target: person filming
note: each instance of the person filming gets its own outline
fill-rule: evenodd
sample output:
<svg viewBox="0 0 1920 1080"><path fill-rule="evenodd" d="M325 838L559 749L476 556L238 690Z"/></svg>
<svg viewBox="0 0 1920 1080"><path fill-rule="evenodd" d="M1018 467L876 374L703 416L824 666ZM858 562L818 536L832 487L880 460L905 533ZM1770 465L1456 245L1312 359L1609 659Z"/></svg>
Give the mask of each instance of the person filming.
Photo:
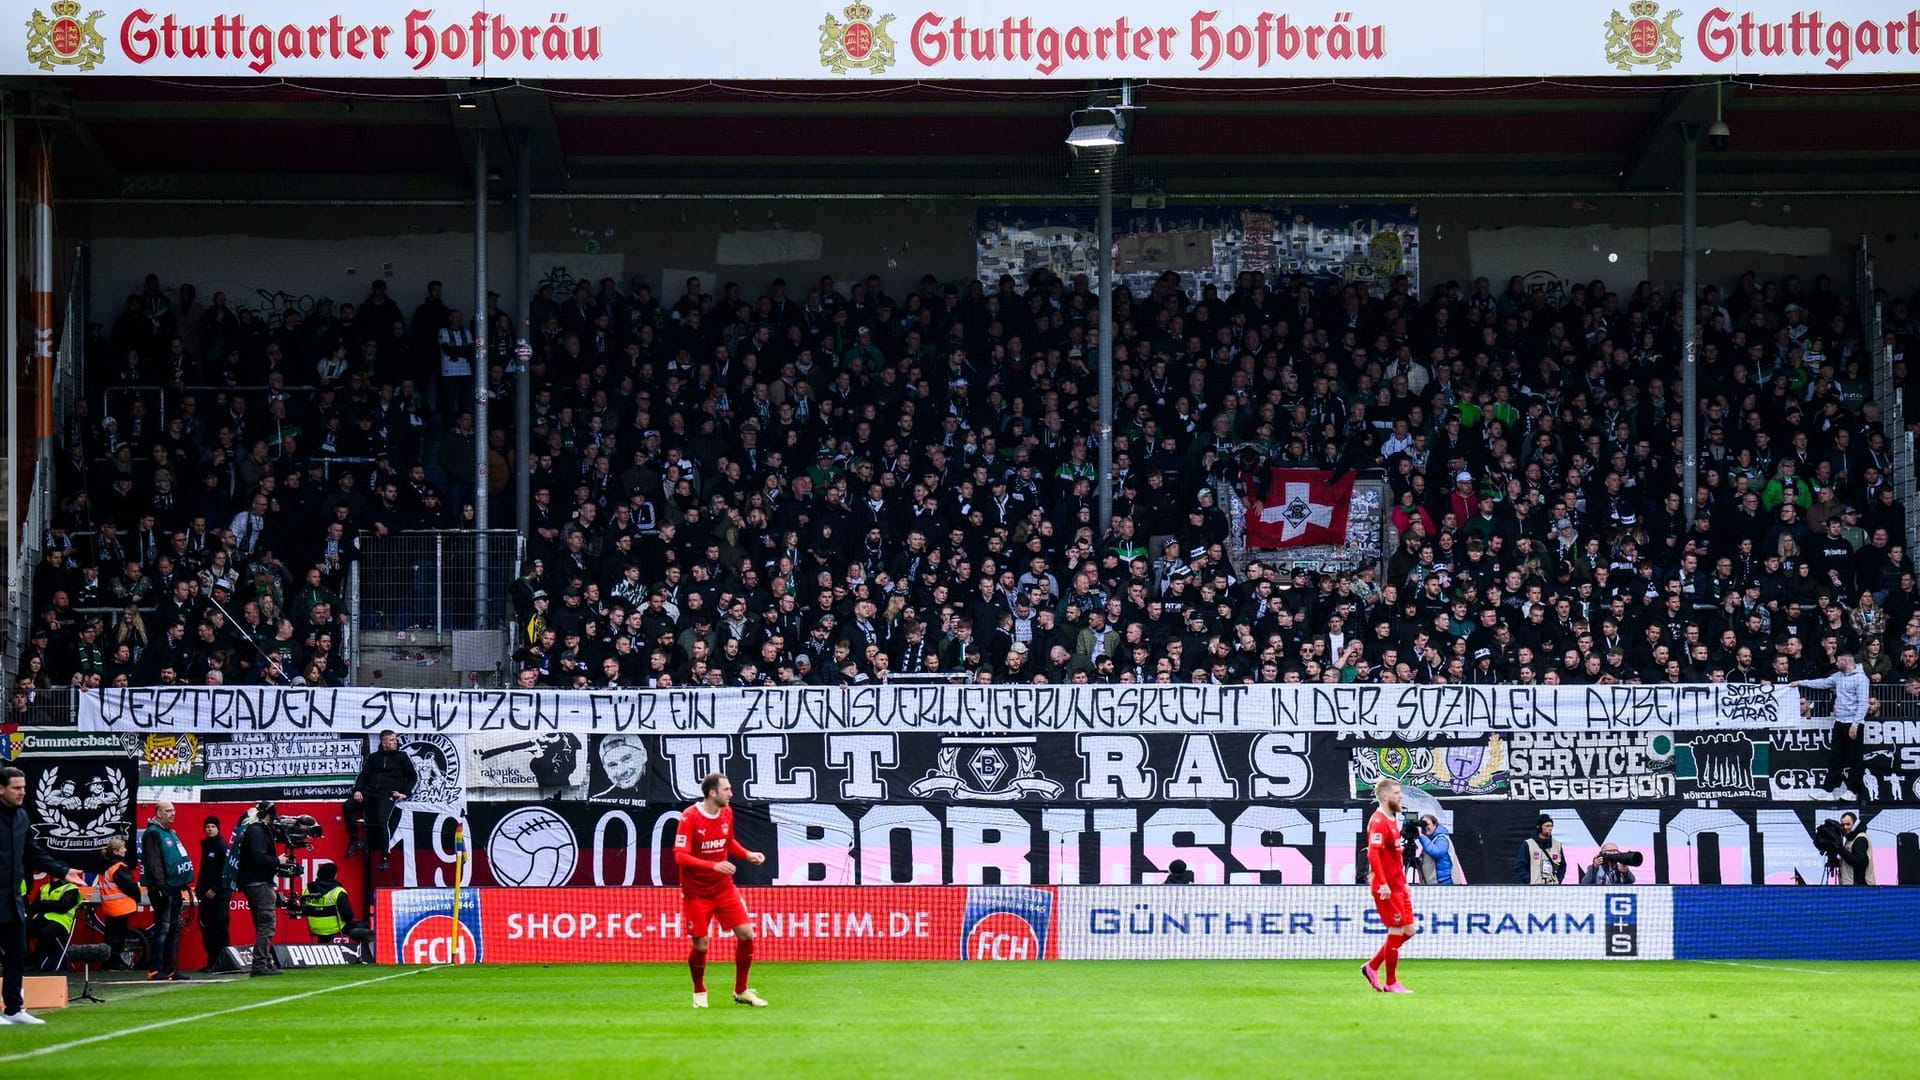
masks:
<svg viewBox="0 0 1920 1080"><path fill-rule="evenodd" d="M278 906L277 880L283 867L291 868L295 865L290 856L282 857L276 845L273 824L279 820L277 810L272 802L263 801L245 818L229 863L235 868L235 883L245 897L254 925L254 944L250 975L257 977L283 974L275 962L273 948Z"/></svg>
<svg viewBox="0 0 1920 1080"><path fill-rule="evenodd" d="M1870 839L1858 827L1858 820L1852 812L1842 813L1838 821L1840 838L1833 882L1842 885L1875 885L1875 880L1871 859Z"/></svg>
<svg viewBox="0 0 1920 1080"><path fill-rule="evenodd" d="M418 782L416 769L411 758L399 749L397 731L387 730L380 733L378 748L367 755L348 799L343 806L343 819L349 842L348 855L360 854L370 846L378 853L378 870L388 870L389 828L395 805L410 798ZM360 840L360 820L363 816L367 833L367 844Z"/></svg>

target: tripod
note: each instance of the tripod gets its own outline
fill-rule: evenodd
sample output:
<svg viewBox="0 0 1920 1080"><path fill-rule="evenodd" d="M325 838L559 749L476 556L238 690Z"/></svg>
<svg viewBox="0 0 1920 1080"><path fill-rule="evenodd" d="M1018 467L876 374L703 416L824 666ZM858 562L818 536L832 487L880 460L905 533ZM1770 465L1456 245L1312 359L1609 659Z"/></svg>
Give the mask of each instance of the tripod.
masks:
<svg viewBox="0 0 1920 1080"><path fill-rule="evenodd" d="M91 964L82 962L83 981L80 993L71 999L71 1003L83 1001L98 1004L104 1004L105 1000L95 995L91 990L91 983L90 979Z"/></svg>
<svg viewBox="0 0 1920 1080"><path fill-rule="evenodd" d="M81 967L83 979L81 990L70 1002L84 1001L104 1005L104 1000L91 991L91 969L93 965L110 959L111 951L106 944L94 944L75 947L71 945L72 933L70 929L67 945L63 947L61 957L64 962L78 963Z"/></svg>

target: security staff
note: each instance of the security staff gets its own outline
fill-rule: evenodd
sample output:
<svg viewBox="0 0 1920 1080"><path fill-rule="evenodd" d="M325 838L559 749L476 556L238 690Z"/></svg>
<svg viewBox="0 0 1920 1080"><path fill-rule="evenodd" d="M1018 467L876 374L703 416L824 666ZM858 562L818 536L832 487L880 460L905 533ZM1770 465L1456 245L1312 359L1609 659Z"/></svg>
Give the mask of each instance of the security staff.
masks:
<svg viewBox="0 0 1920 1080"><path fill-rule="evenodd" d="M196 894L199 901L199 923L207 962L201 971L210 973L223 967L224 954L229 945L232 890L224 879L229 851L218 816L209 815L204 819L201 847L201 862Z"/></svg>
<svg viewBox="0 0 1920 1080"><path fill-rule="evenodd" d="M56 861L32 835L28 812L23 808L27 793L25 773L15 766L0 766L0 999L5 1003L0 1023L30 1025L45 1023L24 1011L24 971L27 954L25 903L30 875L35 869L78 885L84 882L81 872Z"/></svg>
<svg viewBox="0 0 1920 1080"><path fill-rule="evenodd" d="M102 846L101 855L106 867L98 877L90 898L95 905L104 924L103 937L111 952L105 969L114 970L127 968L123 954L131 919L138 908L139 886L127 858L127 845L124 839L114 836Z"/></svg>
<svg viewBox="0 0 1920 1080"><path fill-rule="evenodd" d="M344 931L354 918L353 909L347 892L337 879L337 868L332 862L320 864L315 880L310 882L301 899L302 916L316 941L325 941Z"/></svg>
<svg viewBox="0 0 1920 1080"><path fill-rule="evenodd" d="M29 906L28 934L36 971L58 971L66 949L72 938L76 916L82 902L81 888L64 878L49 878Z"/></svg>
<svg viewBox="0 0 1920 1080"><path fill-rule="evenodd" d="M394 805L410 798L418 782L417 773L411 758L399 749L397 731L387 730L379 733L378 749L368 754L356 779L350 796L343 806L343 818L349 842L348 855L358 854L371 846L378 855L378 869L388 869L389 826ZM357 819L363 815L365 820L369 843L363 845L360 839L360 823Z"/></svg>
<svg viewBox="0 0 1920 1080"><path fill-rule="evenodd" d="M186 845L173 829L176 811L172 803L163 800L157 803L153 817L142 835L142 866L153 916L149 981L186 981L188 977L178 971L178 950L185 894L193 884L195 869Z"/></svg>
<svg viewBox="0 0 1920 1080"><path fill-rule="evenodd" d="M1567 869L1567 860L1561 845L1553 836L1553 818L1543 813L1538 819L1536 833L1523 842L1514 862L1513 871L1518 883L1526 885L1563 885Z"/></svg>

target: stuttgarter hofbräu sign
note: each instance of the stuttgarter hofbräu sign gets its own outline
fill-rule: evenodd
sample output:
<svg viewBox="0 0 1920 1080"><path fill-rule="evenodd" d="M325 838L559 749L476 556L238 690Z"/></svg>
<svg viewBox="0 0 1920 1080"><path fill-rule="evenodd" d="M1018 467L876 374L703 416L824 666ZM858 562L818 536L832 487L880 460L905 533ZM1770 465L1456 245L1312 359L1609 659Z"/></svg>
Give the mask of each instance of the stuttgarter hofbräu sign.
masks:
<svg viewBox="0 0 1920 1080"><path fill-rule="evenodd" d="M566 731L583 733L930 732L1287 731L1411 738L1482 732L1565 732L1807 727L1796 688L1766 684L1626 684L1597 686L1368 684L1160 685L1018 685L1002 684L576 691L538 690L475 691L360 688L155 687L91 691L78 694L80 728L96 732L365 733L383 730L447 734Z"/></svg>
<svg viewBox="0 0 1920 1080"><path fill-rule="evenodd" d="M1177 3L1160 0L1050 0L1045 4L981 0L945 5L829 0L717 0L689 19L609 0L497 0L439 5L420 0L325 0L315 5L289 5L277 0L159 0L152 2L21 0L0 28L0 74L204 77L596 79L931 79L1526 77L1544 76L1894 74L1920 71L1920 7L1897 0L1857 0L1827 5L1780 0L1727 3L1644 0L1467 0L1449 5L1397 0L1270 6L1252 2Z"/></svg>

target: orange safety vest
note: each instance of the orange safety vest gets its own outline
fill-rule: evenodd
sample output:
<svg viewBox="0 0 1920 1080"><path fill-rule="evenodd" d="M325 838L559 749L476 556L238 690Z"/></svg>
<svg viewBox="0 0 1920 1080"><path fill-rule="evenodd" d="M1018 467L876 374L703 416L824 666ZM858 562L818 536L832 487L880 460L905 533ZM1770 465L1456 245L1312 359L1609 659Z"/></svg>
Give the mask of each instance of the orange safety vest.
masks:
<svg viewBox="0 0 1920 1080"><path fill-rule="evenodd" d="M113 881L113 877L126 864L116 863L106 869L100 877L94 900L100 905L101 914L106 917L114 918L130 916L137 910L138 905L135 899L126 895Z"/></svg>

